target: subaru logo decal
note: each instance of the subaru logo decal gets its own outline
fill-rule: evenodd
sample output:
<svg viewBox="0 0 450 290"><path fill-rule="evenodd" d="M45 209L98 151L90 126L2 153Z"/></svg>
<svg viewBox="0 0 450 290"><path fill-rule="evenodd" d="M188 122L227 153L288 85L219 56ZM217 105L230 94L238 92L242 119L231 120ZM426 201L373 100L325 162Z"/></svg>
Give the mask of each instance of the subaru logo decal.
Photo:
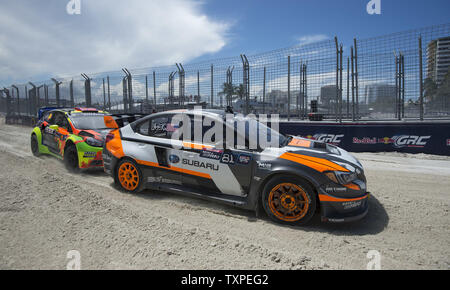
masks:
<svg viewBox="0 0 450 290"><path fill-rule="evenodd" d="M171 163L175 164L180 162L180 158L176 155L170 155L169 158L170 163Z"/></svg>

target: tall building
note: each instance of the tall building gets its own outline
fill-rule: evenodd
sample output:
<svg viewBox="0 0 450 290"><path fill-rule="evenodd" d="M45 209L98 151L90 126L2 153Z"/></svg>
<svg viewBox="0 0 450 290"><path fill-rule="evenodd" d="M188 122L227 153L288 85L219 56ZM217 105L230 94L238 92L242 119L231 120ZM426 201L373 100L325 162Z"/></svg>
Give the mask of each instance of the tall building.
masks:
<svg viewBox="0 0 450 290"><path fill-rule="evenodd" d="M428 44L427 51L427 77L433 80L436 84L440 85L450 68L450 37L447 37L433 40Z"/></svg>
<svg viewBox="0 0 450 290"><path fill-rule="evenodd" d="M335 85L329 85L321 87L321 89L320 100L322 105L326 105L327 106L331 104L329 103L336 103L337 90L337 86Z"/></svg>
<svg viewBox="0 0 450 290"><path fill-rule="evenodd" d="M364 103L368 105L373 104L377 102L380 103L385 102L389 100L395 100L396 94L396 89L395 85L393 85L380 83L378 84L370 84L365 87L365 98Z"/></svg>

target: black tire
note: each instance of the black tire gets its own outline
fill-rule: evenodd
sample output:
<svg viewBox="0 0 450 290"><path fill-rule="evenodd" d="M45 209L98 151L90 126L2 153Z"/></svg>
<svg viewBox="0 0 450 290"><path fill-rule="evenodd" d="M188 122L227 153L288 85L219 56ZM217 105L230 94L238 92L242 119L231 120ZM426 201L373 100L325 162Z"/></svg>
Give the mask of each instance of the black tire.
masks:
<svg viewBox="0 0 450 290"><path fill-rule="evenodd" d="M317 203L317 198L314 190L309 184L300 178L293 176L289 176L285 177L275 177L268 182L263 189L262 200L263 208L269 217L276 222L289 225L304 225L308 223L315 214Z"/></svg>
<svg viewBox="0 0 450 290"><path fill-rule="evenodd" d="M78 153L76 148L75 145L70 145L65 149L64 154L64 163L67 169L72 172L78 172L79 170L79 166Z"/></svg>
<svg viewBox="0 0 450 290"><path fill-rule="evenodd" d="M31 137L31 150L34 156L38 157L39 156L40 156L38 140L36 135L34 133Z"/></svg>
<svg viewBox="0 0 450 290"><path fill-rule="evenodd" d="M135 161L129 158L125 158L120 160L117 165L114 171L114 178L116 185L122 190L126 192L132 192L134 193L142 191L143 187L143 176L141 171L139 167Z"/></svg>

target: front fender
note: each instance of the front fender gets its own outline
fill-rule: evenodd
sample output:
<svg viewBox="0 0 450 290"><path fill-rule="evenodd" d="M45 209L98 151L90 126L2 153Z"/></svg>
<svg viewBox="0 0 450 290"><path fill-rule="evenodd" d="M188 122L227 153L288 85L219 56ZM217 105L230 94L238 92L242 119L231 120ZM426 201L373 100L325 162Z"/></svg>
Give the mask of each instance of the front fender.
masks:
<svg viewBox="0 0 450 290"><path fill-rule="evenodd" d="M270 170L266 169L256 168L255 173L253 177L251 189L249 193L248 200L248 209L256 209L260 201L260 197L266 183L270 180L276 176L295 176L305 180L312 185L312 186L317 192L323 182L324 182L324 177L322 173L305 166L301 166L296 164L289 164L290 161L282 160L278 159L270 164L272 164L272 167Z"/></svg>

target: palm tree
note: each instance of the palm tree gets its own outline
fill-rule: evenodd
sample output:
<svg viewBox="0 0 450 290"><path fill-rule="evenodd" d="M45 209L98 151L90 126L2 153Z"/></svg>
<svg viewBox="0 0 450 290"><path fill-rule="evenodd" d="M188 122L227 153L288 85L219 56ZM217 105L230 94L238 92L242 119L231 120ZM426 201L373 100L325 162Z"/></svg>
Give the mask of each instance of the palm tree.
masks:
<svg viewBox="0 0 450 290"><path fill-rule="evenodd" d="M232 102L232 97L235 93L235 91L236 87L231 84L227 82L223 84L223 90L219 94L225 95L226 97L227 102L227 106L230 106Z"/></svg>
<svg viewBox="0 0 450 290"><path fill-rule="evenodd" d="M242 100L244 98L245 94L245 89L243 84L239 84L239 86L235 88L235 92L237 96L238 94L239 99Z"/></svg>

